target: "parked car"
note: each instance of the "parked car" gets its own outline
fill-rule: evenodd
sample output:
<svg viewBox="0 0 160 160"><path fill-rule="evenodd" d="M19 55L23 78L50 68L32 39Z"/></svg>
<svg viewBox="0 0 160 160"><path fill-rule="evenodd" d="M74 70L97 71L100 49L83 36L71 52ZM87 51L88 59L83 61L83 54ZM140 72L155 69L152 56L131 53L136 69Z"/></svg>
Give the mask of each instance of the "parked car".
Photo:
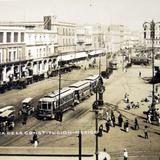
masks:
<svg viewBox="0 0 160 160"><path fill-rule="evenodd" d="M0 109L0 132L7 132L9 130L13 129L15 125L15 107L13 106L7 106Z"/></svg>
<svg viewBox="0 0 160 160"><path fill-rule="evenodd" d="M23 113L22 114L32 115L30 114L32 113L36 110L35 109L33 105L33 98L29 97L27 98L26 98L22 101L21 106L21 110L19 110Z"/></svg>

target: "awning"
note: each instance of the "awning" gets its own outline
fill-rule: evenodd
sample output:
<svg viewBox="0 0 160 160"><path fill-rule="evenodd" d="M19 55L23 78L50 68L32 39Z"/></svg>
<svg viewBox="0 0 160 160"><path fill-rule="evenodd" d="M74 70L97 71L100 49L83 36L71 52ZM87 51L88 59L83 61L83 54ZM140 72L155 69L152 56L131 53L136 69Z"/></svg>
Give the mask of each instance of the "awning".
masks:
<svg viewBox="0 0 160 160"><path fill-rule="evenodd" d="M90 56L102 54L103 52L103 50L95 50L97 51L93 51L88 53Z"/></svg>
<svg viewBox="0 0 160 160"><path fill-rule="evenodd" d="M76 59L85 58L89 55L86 54L86 52L77 52L79 53L74 53L66 55L58 56L57 59L59 61L70 61Z"/></svg>

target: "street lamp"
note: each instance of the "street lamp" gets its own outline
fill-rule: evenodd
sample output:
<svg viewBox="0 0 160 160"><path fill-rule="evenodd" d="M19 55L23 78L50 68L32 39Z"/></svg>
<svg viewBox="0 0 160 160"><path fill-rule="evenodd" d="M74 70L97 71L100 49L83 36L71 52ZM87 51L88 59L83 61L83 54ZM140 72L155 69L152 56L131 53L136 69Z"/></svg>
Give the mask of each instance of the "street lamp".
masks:
<svg viewBox="0 0 160 160"><path fill-rule="evenodd" d="M150 38L148 38L149 41L151 39L152 44L151 48L152 54L152 97L151 110L153 114L153 120L156 120L155 111L155 84L154 71L154 67L155 69L154 64L154 49L155 33L155 29L156 25L160 24L160 22L155 23L153 20L150 22L144 22L143 26L144 30L144 39L147 39L147 30L148 26L149 26L150 32Z"/></svg>
<svg viewBox="0 0 160 160"><path fill-rule="evenodd" d="M95 125L96 135L95 133L96 139L96 147L95 145L96 149L95 147L96 160L98 160L98 153L99 155L98 147L99 149L98 144L98 139L99 133L98 135L99 130L98 123L98 113L99 109L98 111L100 105L103 105L103 96L104 88L103 83L101 77L100 77L95 88L96 98L96 100L93 105L93 110L95 113Z"/></svg>

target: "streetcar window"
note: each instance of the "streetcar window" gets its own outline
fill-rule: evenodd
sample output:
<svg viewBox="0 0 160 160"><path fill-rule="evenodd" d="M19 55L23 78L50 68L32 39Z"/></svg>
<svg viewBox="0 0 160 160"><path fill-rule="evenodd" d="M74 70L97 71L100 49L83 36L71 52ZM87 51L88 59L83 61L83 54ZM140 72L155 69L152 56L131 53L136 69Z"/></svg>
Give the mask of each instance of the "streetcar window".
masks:
<svg viewBox="0 0 160 160"><path fill-rule="evenodd" d="M42 104L42 109L47 109L47 104L45 103Z"/></svg>
<svg viewBox="0 0 160 160"><path fill-rule="evenodd" d="M48 109L51 110L51 103L48 103Z"/></svg>

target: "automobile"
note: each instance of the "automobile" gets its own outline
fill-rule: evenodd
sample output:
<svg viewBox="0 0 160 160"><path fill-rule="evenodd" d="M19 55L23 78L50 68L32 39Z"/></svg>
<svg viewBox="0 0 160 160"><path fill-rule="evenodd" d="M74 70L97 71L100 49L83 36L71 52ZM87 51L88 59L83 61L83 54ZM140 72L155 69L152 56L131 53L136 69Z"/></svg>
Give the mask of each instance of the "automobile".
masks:
<svg viewBox="0 0 160 160"><path fill-rule="evenodd" d="M13 106L7 106L0 109L0 132L7 132L9 130L13 129L15 125L15 107Z"/></svg>
<svg viewBox="0 0 160 160"><path fill-rule="evenodd" d="M21 109L19 110L23 113L22 114L32 115L30 114L32 113L36 110L35 109L33 105L33 98L29 97L27 98L25 98L21 103Z"/></svg>

